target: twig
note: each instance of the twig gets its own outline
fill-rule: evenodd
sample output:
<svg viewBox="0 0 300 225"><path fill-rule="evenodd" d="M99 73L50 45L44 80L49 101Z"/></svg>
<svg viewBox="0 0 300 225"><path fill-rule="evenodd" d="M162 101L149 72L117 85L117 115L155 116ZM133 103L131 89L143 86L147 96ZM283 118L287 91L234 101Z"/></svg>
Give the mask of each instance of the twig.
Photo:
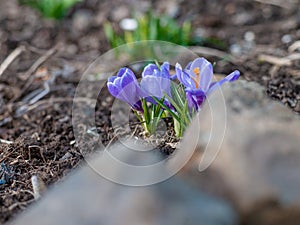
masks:
<svg viewBox="0 0 300 225"><path fill-rule="evenodd" d="M13 102L21 96L27 90L34 80L35 76L31 76L46 60L54 54L55 54L58 49L59 49L60 43L50 49L35 62L23 75L22 78L27 81L22 89L19 93L19 94L14 97L10 102Z"/></svg>
<svg viewBox="0 0 300 225"><path fill-rule="evenodd" d="M59 46L61 45L59 44L55 45L54 47L50 49L36 61L35 62L25 73L23 76L23 77L26 81L32 73L33 74L45 61L57 51Z"/></svg>
<svg viewBox="0 0 300 225"><path fill-rule="evenodd" d="M17 48L9 54L9 55L3 62L0 66L0 76L1 76L13 61L25 50L25 47L24 46L20 46Z"/></svg>
<svg viewBox="0 0 300 225"><path fill-rule="evenodd" d="M110 147L114 140L118 138L117 134L116 136L115 134L113 137L106 146L106 150L107 149Z"/></svg>
<svg viewBox="0 0 300 225"><path fill-rule="evenodd" d="M19 206L19 207L24 208L24 206L26 206L31 203L35 201L35 199L33 199L23 202L17 202L11 205L11 207L10 205L8 209L11 211L15 208Z"/></svg>
<svg viewBox="0 0 300 225"><path fill-rule="evenodd" d="M281 58L269 55L262 54L258 56L258 60L263 62L267 62L278 66L290 66L292 62L291 63L291 59L285 58Z"/></svg>
<svg viewBox="0 0 300 225"><path fill-rule="evenodd" d="M14 142L13 141L3 140L5 139L0 139L0 143L9 144L13 144Z"/></svg>
<svg viewBox="0 0 300 225"><path fill-rule="evenodd" d="M289 55L285 57L283 57L281 58L269 55L261 54L258 56L258 60L261 61L267 62L275 65L280 67L281 66L291 66L293 61L300 59L300 53L294 53Z"/></svg>
<svg viewBox="0 0 300 225"><path fill-rule="evenodd" d="M260 3L267 4L283 8L287 9L291 9L294 5L295 4L291 5L293 4L286 4L286 1L284 5L282 2L283 1L271 0L255 0L255 1Z"/></svg>
<svg viewBox="0 0 300 225"><path fill-rule="evenodd" d="M292 60L290 61L299 60L300 58L300 53L294 53L292 54L291 54L285 57L287 59Z"/></svg>
<svg viewBox="0 0 300 225"><path fill-rule="evenodd" d="M296 76L300 77L300 70L291 69L287 69L288 74L293 75L291 76Z"/></svg>
<svg viewBox="0 0 300 225"><path fill-rule="evenodd" d="M0 158L0 163L7 159L7 158L15 152L18 148L12 148L14 149L6 154L7 155L2 156L1 160Z"/></svg>
<svg viewBox="0 0 300 225"><path fill-rule="evenodd" d="M227 59L232 62L236 62L237 61L234 56L231 55L225 52L215 49L206 47L196 46L190 46L189 49L199 55L214 56L221 58L223 58Z"/></svg>
<svg viewBox="0 0 300 225"><path fill-rule="evenodd" d="M295 41L292 45L289 46L288 50L289 52L293 52L297 50L298 49L300 49L300 40L297 40L299 41Z"/></svg>

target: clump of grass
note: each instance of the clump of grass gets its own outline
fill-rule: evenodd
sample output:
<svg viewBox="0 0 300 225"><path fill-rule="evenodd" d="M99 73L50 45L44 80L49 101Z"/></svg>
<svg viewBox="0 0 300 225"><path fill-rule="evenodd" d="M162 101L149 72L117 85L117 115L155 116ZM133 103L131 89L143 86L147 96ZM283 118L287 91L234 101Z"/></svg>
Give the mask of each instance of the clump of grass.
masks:
<svg viewBox="0 0 300 225"><path fill-rule="evenodd" d="M157 40L166 41L181 45L192 45L193 41L192 36L191 25L191 21L185 21L180 27L174 19L168 16L157 16L151 12L149 12L144 15L140 17L134 16L137 23L137 28L132 31L125 31L121 34L117 34L113 29L111 24L108 22L104 24L104 30L107 38L112 48L114 48L123 44L126 44L131 42L147 40Z"/></svg>
<svg viewBox="0 0 300 225"><path fill-rule="evenodd" d="M28 5L29 6L37 10L41 13L43 17L48 18L50 18L58 20L62 19L67 13L70 8L78 2L83 1L81 0L19 0L20 4Z"/></svg>

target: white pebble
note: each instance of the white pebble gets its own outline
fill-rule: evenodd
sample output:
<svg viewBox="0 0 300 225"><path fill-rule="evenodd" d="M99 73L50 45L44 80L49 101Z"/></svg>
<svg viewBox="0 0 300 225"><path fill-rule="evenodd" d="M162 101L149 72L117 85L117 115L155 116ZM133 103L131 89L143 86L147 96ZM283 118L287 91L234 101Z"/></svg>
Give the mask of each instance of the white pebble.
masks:
<svg viewBox="0 0 300 225"><path fill-rule="evenodd" d="M244 35L244 39L249 42L253 42L255 38L255 33L251 31L247 31Z"/></svg>
<svg viewBox="0 0 300 225"><path fill-rule="evenodd" d="M242 51L242 50L241 46L237 44L234 44L230 46L230 52L235 55L241 55Z"/></svg>
<svg viewBox="0 0 300 225"><path fill-rule="evenodd" d="M46 191L46 186L44 182L43 182L41 178L36 175L33 175L31 178L32 187L33 187L34 198L37 200L43 193L44 192Z"/></svg>
<svg viewBox="0 0 300 225"><path fill-rule="evenodd" d="M119 26L120 24L120 26L123 30L127 30L131 31L136 29L138 25L138 24L136 20L137 19L131 18L125 18L121 20Z"/></svg>
<svg viewBox="0 0 300 225"><path fill-rule="evenodd" d="M291 35L287 34L283 36L282 35L281 41L285 44L287 44L291 42L292 40L292 39Z"/></svg>

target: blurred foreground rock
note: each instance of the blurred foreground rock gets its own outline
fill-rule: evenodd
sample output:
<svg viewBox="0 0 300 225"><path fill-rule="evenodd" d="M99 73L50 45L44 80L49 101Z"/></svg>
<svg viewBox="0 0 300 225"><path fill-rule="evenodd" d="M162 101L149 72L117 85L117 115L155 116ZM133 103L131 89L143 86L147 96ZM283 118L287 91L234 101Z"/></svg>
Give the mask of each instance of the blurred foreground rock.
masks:
<svg viewBox="0 0 300 225"><path fill-rule="evenodd" d="M131 187L115 184L105 179L92 170L91 167L86 166L69 178L63 183L59 184L47 193L38 203L34 205L16 220L10 224L19 225L48 225L52 224L77 225L93 225L97 224L112 225L207 225L233 225L237 224L237 216L229 204L217 198L208 195L189 186L175 177L172 178L159 184L143 187ZM93 169L107 161L100 157L93 161ZM124 154L125 146L112 149L115 155L120 153L122 158ZM111 163L106 163L106 168L112 168L111 172L117 174L122 174L125 172L112 167ZM139 159L135 156L130 159ZM143 162L148 161L144 159Z"/></svg>
<svg viewBox="0 0 300 225"><path fill-rule="evenodd" d="M225 101L220 93L216 92L209 99L210 107L204 107L199 116L201 124L194 122L188 132L199 132L198 150L181 174L190 183L203 189L228 199L242 212L252 211L258 201L273 199L285 208L300 204L300 117L279 103L271 100L264 93L263 89L259 84L242 81L226 84L222 89ZM227 110L227 123L224 119L224 110ZM298 208L298 221L300 217L300 208ZM197 173L198 167L202 171ZM279 224L277 223L264 223L268 224ZM224 136L222 144L220 141Z"/></svg>

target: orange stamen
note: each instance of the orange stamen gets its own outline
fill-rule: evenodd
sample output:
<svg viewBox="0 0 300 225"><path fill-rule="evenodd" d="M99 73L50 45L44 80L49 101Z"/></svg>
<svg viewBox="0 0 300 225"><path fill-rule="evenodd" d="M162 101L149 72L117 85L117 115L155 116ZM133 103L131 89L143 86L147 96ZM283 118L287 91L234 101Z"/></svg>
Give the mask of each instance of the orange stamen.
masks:
<svg viewBox="0 0 300 225"><path fill-rule="evenodd" d="M197 67L193 69L193 71L195 75L195 77L191 76L191 77L194 82L197 89L199 88L200 78L200 71L199 67Z"/></svg>

